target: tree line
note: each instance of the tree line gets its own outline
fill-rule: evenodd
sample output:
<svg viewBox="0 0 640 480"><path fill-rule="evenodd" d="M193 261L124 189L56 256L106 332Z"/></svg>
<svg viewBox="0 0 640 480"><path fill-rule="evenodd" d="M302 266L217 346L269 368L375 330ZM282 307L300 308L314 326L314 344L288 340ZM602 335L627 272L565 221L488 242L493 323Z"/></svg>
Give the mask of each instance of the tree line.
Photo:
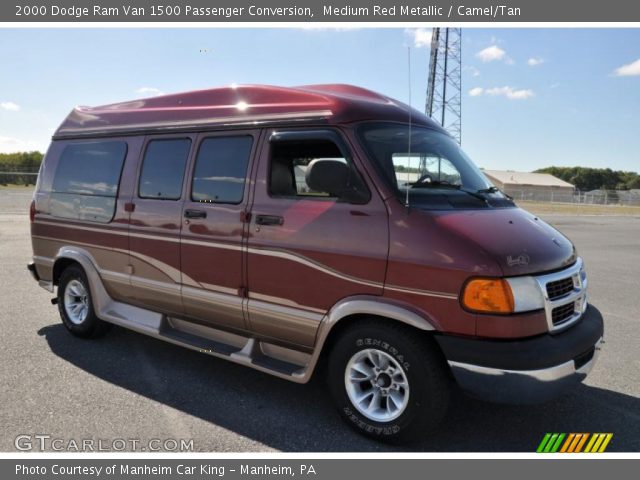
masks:
<svg viewBox="0 0 640 480"><path fill-rule="evenodd" d="M30 185L35 184L36 179L36 175L24 175L28 173L37 173L43 158L43 154L37 151L29 152L7 153L0 153L0 185L12 184L23 185Z"/></svg>
<svg viewBox="0 0 640 480"><path fill-rule="evenodd" d="M588 191L600 189L607 190L619 190L640 189L640 176L637 172L613 170L609 168L567 167L559 167L553 166L536 170L535 173L547 173L572 184L581 191Z"/></svg>

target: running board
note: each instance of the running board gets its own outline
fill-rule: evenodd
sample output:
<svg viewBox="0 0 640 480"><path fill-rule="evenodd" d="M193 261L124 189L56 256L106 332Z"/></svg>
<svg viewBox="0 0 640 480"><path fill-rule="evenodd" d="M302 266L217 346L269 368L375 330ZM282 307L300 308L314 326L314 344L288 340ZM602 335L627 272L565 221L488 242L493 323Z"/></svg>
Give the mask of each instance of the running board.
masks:
<svg viewBox="0 0 640 480"><path fill-rule="evenodd" d="M222 358L298 383L305 383L308 379L308 366L311 359L311 354L273 344L251 337L242 336L207 326L196 324L109 299L98 311L98 317L113 324L215 357Z"/></svg>

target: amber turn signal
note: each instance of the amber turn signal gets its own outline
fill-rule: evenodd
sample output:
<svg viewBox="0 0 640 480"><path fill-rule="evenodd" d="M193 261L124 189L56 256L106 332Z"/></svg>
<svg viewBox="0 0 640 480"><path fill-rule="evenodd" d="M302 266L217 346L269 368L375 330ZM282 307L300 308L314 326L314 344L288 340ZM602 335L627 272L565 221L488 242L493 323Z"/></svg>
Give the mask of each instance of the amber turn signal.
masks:
<svg viewBox="0 0 640 480"><path fill-rule="evenodd" d="M468 282L464 290L462 301L463 305L468 309L476 312L485 313L512 313L514 310L514 300L511 288L507 281L502 279L477 278Z"/></svg>

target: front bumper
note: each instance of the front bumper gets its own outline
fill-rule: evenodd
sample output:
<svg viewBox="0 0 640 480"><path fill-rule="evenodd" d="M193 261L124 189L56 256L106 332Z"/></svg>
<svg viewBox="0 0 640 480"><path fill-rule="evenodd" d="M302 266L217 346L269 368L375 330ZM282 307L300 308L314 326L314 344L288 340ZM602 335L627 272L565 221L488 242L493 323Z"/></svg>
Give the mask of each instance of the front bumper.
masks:
<svg viewBox="0 0 640 480"><path fill-rule="evenodd" d="M462 389L482 399L504 403L539 403L552 399L584 380L596 361L603 338L604 330L602 316L596 308L589 305L581 319L573 326L558 334L547 334L527 339L509 340L497 340L475 339L447 336L436 337L457 382Z"/></svg>

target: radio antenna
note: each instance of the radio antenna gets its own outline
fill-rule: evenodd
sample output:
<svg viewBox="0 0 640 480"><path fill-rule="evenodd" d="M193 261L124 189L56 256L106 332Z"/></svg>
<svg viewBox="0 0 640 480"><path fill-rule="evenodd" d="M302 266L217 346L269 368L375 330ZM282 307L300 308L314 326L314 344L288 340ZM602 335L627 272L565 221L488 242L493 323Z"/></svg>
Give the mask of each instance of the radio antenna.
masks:
<svg viewBox="0 0 640 480"><path fill-rule="evenodd" d="M412 110L411 103L412 105L411 92L411 47L407 46L408 56L408 117L408 147L407 170L407 178L405 206L409 208L409 190L411 187L411 183L410 178L411 174L410 170L411 162L411 146L412 124Z"/></svg>

